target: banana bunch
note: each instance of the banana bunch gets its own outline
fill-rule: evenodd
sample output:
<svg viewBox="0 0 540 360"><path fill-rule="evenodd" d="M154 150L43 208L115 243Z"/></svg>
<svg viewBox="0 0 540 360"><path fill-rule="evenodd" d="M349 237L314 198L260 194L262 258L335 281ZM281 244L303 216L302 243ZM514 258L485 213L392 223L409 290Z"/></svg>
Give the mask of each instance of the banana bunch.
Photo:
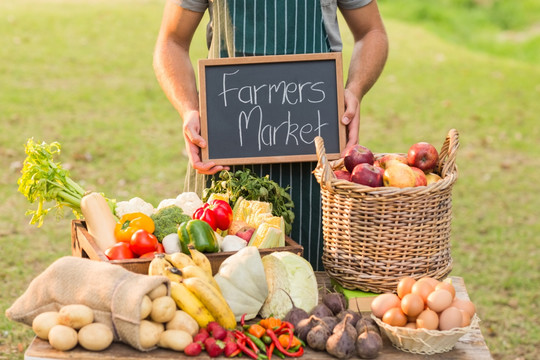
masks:
<svg viewBox="0 0 540 360"><path fill-rule="evenodd" d="M194 318L201 327L206 327L209 322L215 321L228 330L236 327L235 316L222 294L218 284L213 277L210 261L204 254L194 248L189 248L191 256L180 252L169 254L156 254L155 258L150 262L148 271L149 275L158 275L167 277L171 283L171 296L175 301L178 307Z"/></svg>

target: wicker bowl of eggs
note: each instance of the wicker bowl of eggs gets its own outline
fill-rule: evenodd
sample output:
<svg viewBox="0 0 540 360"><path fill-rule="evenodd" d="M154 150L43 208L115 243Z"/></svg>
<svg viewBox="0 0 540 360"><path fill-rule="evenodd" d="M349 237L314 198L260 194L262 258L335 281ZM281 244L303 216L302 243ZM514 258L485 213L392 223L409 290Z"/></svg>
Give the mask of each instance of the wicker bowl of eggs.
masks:
<svg viewBox="0 0 540 360"><path fill-rule="evenodd" d="M408 352L428 355L450 351L461 337L478 328L479 321L474 304L470 300L456 297L455 290L450 281L439 281L433 278L425 277L416 280L410 277L405 277L399 281L396 293L387 293L378 295L371 304L372 318L396 348Z"/></svg>

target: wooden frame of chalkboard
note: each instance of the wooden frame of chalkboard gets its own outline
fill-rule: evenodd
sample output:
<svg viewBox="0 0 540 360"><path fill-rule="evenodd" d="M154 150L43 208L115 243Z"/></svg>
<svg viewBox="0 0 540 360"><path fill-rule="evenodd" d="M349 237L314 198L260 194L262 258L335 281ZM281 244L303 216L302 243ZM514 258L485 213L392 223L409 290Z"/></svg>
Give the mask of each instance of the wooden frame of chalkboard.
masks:
<svg viewBox="0 0 540 360"><path fill-rule="evenodd" d="M315 54L258 56L198 60L199 71L201 135L207 142L207 147L202 149L202 161L212 161L219 165L261 164L266 163L312 161L317 161L314 139L317 135L323 137L328 160L337 159L346 144L346 127L341 122L344 108L343 91L343 73L341 52Z"/></svg>

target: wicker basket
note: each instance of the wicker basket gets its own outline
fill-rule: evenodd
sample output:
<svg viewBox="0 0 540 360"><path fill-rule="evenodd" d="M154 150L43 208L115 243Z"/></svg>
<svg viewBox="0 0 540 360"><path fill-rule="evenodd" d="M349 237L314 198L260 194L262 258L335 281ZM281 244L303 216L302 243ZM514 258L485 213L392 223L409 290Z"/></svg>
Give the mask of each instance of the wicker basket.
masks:
<svg viewBox="0 0 540 360"><path fill-rule="evenodd" d="M400 350L412 353L430 355L450 351L461 337L467 333L479 328L479 319L476 313L473 317L469 326L465 327L442 331L438 330L416 329L392 326L385 323L371 314L372 319L376 322L381 330L389 339L393 346Z"/></svg>
<svg viewBox="0 0 540 360"><path fill-rule="evenodd" d="M427 186L405 188L385 187L372 188L337 178L332 171L343 167L343 159L328 162L322 137L315 139L317 155L319 162L313 173L321 187L323 231L324 240L322 262L328 275L346 288L378 293L395 291L401 277L410 276L416 279L427 275L441 280L448 275L452 268L452 259L450 253L450 238L452 211L452 187L457 179L456 153L459 146L458 131L451 129L439 153L439 164L435 170L443 179ZM375 154L376 159L386 154Z"/></svg>

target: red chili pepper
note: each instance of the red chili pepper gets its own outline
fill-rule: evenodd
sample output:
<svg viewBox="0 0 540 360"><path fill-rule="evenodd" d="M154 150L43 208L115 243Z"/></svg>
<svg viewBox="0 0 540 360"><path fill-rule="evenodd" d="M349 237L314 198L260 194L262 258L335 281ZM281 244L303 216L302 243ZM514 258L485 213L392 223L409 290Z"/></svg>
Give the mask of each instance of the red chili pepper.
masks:
<svg viewBox="0 0 540 360"><path fill-rule="evenodd" d="M233 352L229 355L230 358L235 357L241 353L241 349L239 348Z"/></svg>
<svg viewBox="0 0 540 360"><path fill-rule="evenodd" d="M278 336L279 335L281 331L285 329L289 329L294 331L294 327L292 323L286 321L282 321L282 322L278 329L275 330L275 332Z"/></svg>
<svg viewBox="0 0 540 360"><path fill-rule="evenodd" d="M282 346L273 330L269 329L267 329L267 333L270 337L275 345L275 347L285 355L289 357L301 357L304 351L302 346L295 352L290 352Z"/></svg>
<svg viewBox="0 0 540 360"><path fill-rule="evenodd" d="M246 337L246 335L242 332L238 330L234 330L234 332L233 333L236 339L245 339Z"/></svg>
<svg viewBox="0 0 540 360"><path fill-rule="evenodd" d="M268 356L268 360L271 360L274 349L275 348L275 344L273 342L268 346L268 350L267 352Z"/></svg>
<svg viewBox="0 0 540 360"><path fill-rule="evenodd" d="M239 348L242 352L243 353L250 357L254 359L258 359L258 355L252 352L245 344L245 339L241 338L242 339L238 339L237 344Z"/></svg>
<svg viewBox="0 0 540 360"><path fill-rule="evenodd" d="M245 313L243 314L242 314L240 322L242 326L243 328L245 324L245 317L247 314Z"/></svg>

